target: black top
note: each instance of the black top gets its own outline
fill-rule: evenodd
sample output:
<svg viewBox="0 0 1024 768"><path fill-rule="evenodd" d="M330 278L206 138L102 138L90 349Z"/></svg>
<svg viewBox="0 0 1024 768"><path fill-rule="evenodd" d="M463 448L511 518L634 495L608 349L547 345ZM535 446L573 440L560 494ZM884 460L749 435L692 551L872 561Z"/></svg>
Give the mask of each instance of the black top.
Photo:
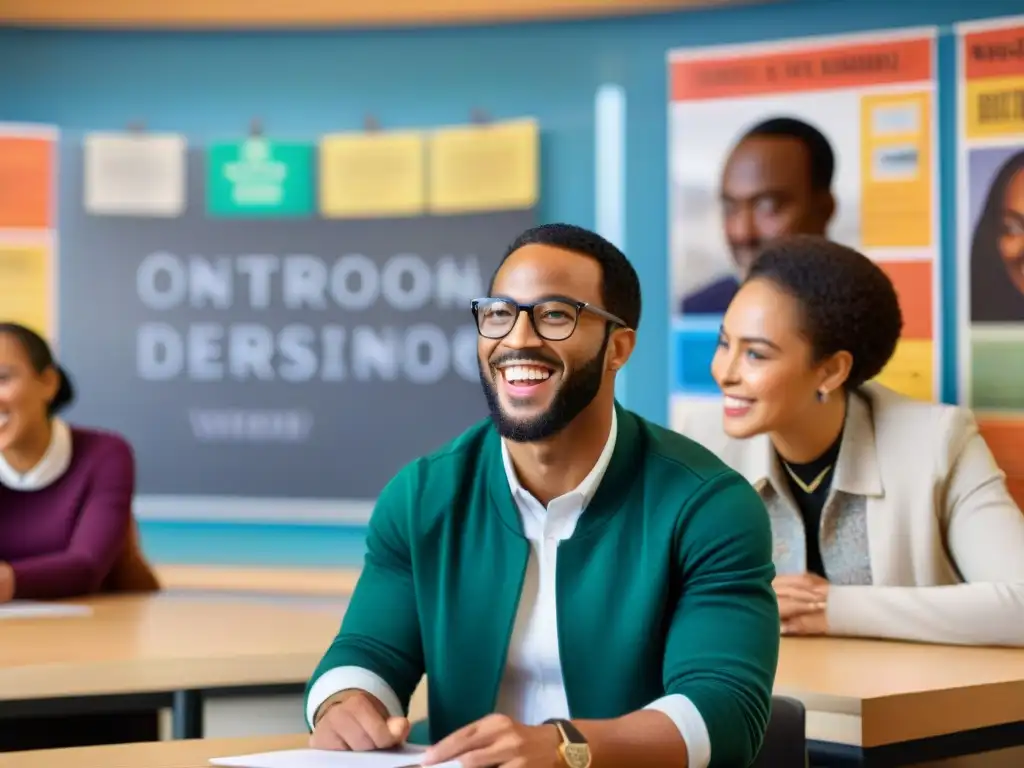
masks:
<svg viewBox="0 0 1024 768"><path fill-rule="evenodd" d="M822 511L830 490L836 461L840 450L842 432L839 437L823 454L813 461L801 464L783 463L783 469L791 492L798 506L803 520L806 542L806 565L807 571L827 579L821 553L819 535ZM810 494L803 490L786 470L787 466L804 484L809 485L828 467L828 471L822 481Z"/></svg>

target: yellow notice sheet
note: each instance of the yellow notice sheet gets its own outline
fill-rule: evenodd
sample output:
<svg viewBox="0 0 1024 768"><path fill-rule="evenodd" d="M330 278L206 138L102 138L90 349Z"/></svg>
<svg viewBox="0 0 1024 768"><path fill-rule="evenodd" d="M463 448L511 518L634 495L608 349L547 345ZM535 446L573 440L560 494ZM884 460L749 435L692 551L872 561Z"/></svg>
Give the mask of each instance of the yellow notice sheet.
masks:
<svg viewBox="0 0 1024 768"><path fill-rule="evenodd" d="M534 119L523 119L498 123L437 129L431 135L429 145L429 208L434 214L456 214L533 208L537 203L539 187L539 127Z"/></svg>
<svg viewBox="0 0 1024 768"><path fill-rule="evenodd" d="M341 133L324 136L321 140L319 177L321 214L326 218L366 218L418 216L423 214L425 207L425 174L424 139L422 133L409 131L378 133Z"/></svg>
<svg viewBox="0 0 1024 768"><path fill-rule="evenodd" d="M52 262L51 249L47 243L0 239L0 322L15 322L28 326L48 339L52 337Z"/></svg>

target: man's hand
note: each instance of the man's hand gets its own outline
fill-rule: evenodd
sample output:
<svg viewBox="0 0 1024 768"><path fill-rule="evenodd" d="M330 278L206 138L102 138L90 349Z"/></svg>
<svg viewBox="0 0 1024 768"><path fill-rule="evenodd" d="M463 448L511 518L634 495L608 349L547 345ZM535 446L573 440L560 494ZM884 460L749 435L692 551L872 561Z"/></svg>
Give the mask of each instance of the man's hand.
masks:
<svg viewBox="0 0 1024 768"><path fill-rule="evenodd" d="M807 573L796 575L777 576L772 583L778 599L783 635L813 635L826 634L828 630L826 611L829 587L829 581L814 574Z"/></svg>
<svg viewBox="0 0 1024 768"><path fill-rule="evenodd" d="M7 562L0 562L0 604L11 601L14 597L15 585L15 580L13 568Z"/></svg>
<svg viewBox="0 0 1024 768"><path fill-rule="evenodd" d="M410 723L406 717L389 717L386 708L374 697L363 691L353 690L341 693L332 701L327 701L321 711L310 740L310 745L313 749L343 751L366 751L399 747L409 735Z"/></svg>
<svg viewBox="0 0 1024 768"><path fill-rule="evenodd" d="M503 715L490 715L455 732L428 749L421 759L422 765L427 766L457 759L463 768L560 768L564 765L557 749L562 742L558 729L552 725L530 726L522 725Z"/></svg>

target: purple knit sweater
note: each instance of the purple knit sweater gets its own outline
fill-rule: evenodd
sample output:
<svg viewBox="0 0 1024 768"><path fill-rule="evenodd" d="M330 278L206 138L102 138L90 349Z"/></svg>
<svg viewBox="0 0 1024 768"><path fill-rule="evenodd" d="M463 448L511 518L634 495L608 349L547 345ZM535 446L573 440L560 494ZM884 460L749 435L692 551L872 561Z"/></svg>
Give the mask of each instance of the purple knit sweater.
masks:
<svg viewBox="0 0 1024 768"><path fill-rule="evenodd" d="M72 460L67 472L47 487L34 491L15 491L0 484L0 561L8 562L15 571L15 599L58 599L94 593L98 590L123 550L131 524L135 474L133 453L128 443L116 434L72 428Z"/></svg>

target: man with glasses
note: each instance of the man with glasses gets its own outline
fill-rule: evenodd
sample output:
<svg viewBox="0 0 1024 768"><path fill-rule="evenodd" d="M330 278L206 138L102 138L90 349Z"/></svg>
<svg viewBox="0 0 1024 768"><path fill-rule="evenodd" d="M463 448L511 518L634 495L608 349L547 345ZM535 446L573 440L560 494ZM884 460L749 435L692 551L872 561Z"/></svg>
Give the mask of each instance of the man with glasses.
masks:
<svg viewBox="0 0 1024 768"><path fill-rule="evenodd" d="M306 701L314 748L361 751L396 747L408 738L407 703L424 673L429 677L429 749L416 764L533 768L607 766L746 766L755 758L766 728L779 644L769 520L756 491L703 447L624 410L614 399L615 377L634 349L641 305L638 277L625 256L606 239L578 227L554 223L528 230L512 244L492 281L489 295L471 302L479 333L480 377L492 416L438 451L403 468L381 493L371 520L365 565L339 632L311 679Z"/></svg>

